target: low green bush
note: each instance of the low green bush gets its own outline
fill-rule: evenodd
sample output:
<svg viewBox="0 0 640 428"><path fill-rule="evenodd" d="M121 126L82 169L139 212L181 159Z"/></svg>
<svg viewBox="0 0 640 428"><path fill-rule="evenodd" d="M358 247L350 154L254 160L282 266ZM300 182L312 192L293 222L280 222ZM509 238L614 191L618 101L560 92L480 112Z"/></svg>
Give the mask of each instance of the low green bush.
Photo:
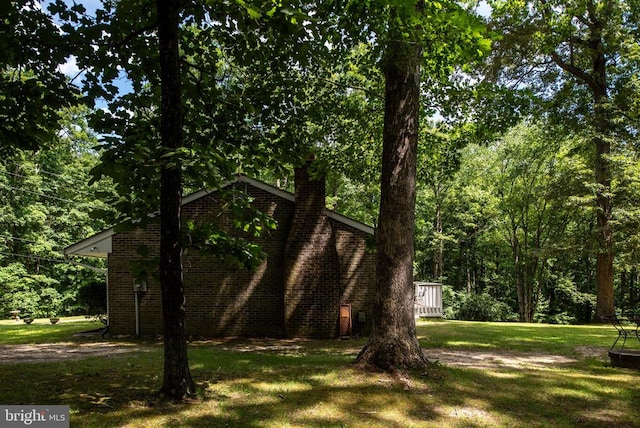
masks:
<svg viewBox="0 0 640 428"><path fill-rule="evenodd" d="M513 312L508 305L497 300L486 292L481 294L469 293L454 293L450 297L452 305L448 307L449 311L445 310L445 317L469 321L514 321L517 317Z"/></svg>

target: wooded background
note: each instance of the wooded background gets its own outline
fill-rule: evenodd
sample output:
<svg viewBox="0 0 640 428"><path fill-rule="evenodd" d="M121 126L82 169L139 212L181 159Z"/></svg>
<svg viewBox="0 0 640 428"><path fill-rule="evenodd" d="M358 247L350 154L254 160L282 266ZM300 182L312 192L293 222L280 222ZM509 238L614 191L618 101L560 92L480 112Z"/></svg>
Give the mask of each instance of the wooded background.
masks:
<svg viewBox="0 0 640 428"><path fill-rule="evenodd" d="M304 2L222 2L216 5L186 4L180 28L185 145L169 153L158 146L160 92L154 9L144 1L107 2L96 11L58 1L42 5L36 1L19 0L1 8L0 139L0 312L6 315L13 309L39 316L100 312L105 309L92 298L102 293L103 275L63 262L57 250L102 229L158 209L160 165L177 159L182 167L185 191L215 185L238 171L286 188L291 184L292 167L312 154L328 167L328 207L376 227L379 210L384 92L385 30L390 16L398 16L404 2L328 2L323 7ZM447 317L573 323L594 321L601 286L610 280L617 312L638 310L640 272L638 268L640 167L638 160L638 4L630 1L493 1L481 16L475 4L429 3L428 20L410 28L424 32L417 173L415 279L444 282ZM60 67L72 58L79 68L77 75L63 74Z"/></svg>

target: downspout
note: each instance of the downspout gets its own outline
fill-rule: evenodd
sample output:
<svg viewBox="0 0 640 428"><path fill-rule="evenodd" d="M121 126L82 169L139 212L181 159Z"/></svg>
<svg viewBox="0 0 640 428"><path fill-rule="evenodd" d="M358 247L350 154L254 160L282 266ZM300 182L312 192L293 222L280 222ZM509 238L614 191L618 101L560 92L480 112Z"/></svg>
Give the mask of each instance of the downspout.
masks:
<svg viewBox="0 0 640 428"><path fill-rule="evenodd" d="M137 339L140 335L140 314L139 305L140 301L139 297L140 293L146 292L147 288L147 284L146 280L138 280L140 279L134 281L133 285L134 295L135 317L135 335Z"/></svg>
<svg viewBox="0 0 640 428"><path fill-rule="evenodd" d="M135 305L135 337L139 339L140 333L140 329L139 308L139 291L136 290L134 293Z"/></svg>
<svg viewBox="0 0 640 428"><path fill-rule="evenodd" d="M109 318L110 310L110 305L109 290L109 286L108 269L105 273L106 285L106 315L107 313L106 319L106 323L107 333L110 325L110 316Z"/></svg>

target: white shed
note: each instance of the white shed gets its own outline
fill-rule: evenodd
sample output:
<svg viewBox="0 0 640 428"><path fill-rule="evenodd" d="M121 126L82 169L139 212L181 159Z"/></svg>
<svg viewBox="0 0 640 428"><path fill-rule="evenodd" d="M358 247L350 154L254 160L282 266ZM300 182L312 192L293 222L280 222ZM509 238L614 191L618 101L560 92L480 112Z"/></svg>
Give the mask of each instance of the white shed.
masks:
<svg viewBox="0 0 640 428"><path fill-rule="evenodd" d="M422 282L414 282L415 290L415 301L414 305L415 315L416 318L425 317L443 317L442 287L442 283Z"/></svg>

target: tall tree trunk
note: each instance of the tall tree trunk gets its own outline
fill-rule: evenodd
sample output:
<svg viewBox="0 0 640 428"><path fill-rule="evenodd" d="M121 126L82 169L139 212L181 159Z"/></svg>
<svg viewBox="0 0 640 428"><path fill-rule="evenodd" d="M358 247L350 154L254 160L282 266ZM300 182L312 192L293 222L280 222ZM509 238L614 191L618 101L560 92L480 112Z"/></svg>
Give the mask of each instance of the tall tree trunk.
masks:
<svg viewBox="0 0 640 428"><path fill-rule="evenodd" d="M172 157L164 160L161 169L160 214L160 266L159 275L162 297L164 336L164 376L160 394L173 399L181 399L195 394L195 385L189 369L185 326L185 300L182 276L182 252L180 236L181 230L180 212L182 193L182 183L181 168ZM164 151L171 152L182 146L182 116L179 53L178 49L179 3L172 0L157 0L157 10L162 94L161 109L161 144Z"/></svg>
<svg viewBox="0 0 640 428"><path fill-rule="evenodd" d="M538 294L536 287L536 277L535 273L537 264L537 260L526 256L522 251L517 240L511 243L513 256L515 284L516 287L520 322L533 322L536 306Z"/></svg>
<svg viewBox="0 0 640 428"><path fill-rule="evenodd" d="M526 322L527 304L527 297L525 283L525 277L522 265L519 243L517 239L517 231L513 229L510 246L511 246L513 260L515 284L517 297L519 320L521 322Z"/></svg>
<svg viewBox="0 0 640 428"><path fill-rule="evenodd" d="M620 273L620 290L622 298L622 301L625 302L625 306L630 307L628 298L624 297L630 295L630 291L629 282L627 276L627 269L623 268Z"/></svg>
<svg viewBox="0 0 640 428"><path fill-rule="evenodd" d="M631 276L630 283L630 288L629 299L630 307L635 307L635 306L638 301L638 294L637 290L638 278L639 272L635 269L637 268L633 268L630 275Z"/></svg>
<svg viewBox="0 0 640 428"><path fill-rule="evenodd" d="M397 38L389 43L384 67L385 81L385 107L379 226L377 232L377 248L376 291L373 326L369 340L356 359L358 363L387 370L423 368L428 363L417 340L414 313L414 297L413 272L416 184L416 169L421 51L419 44Z"/></svg>
<svg viewBox="0 0 640 428"><path fill-rule="evenodd" d="M610 150L609 144L604 138L596 137L595 142L596 147L595 172L598 188L596 197L597 211L597 234L598 249L596 269L597 296L596 313L596 320L605 315L614 314L613 271L613 232L611 224L612 208L610 192L611 179L608 164L606 157Z"/></svg>
<svg viewBox="0 0 640 428"><path fill-rule="evenodd" d="M592 274L592 261L590 256L586 255L584 257L584 268L586 273L585 284L584 290L580 290L586 293L591 293L593 277ZM593 318L593 308L591 303L588 299L585 302L583 315L585 322L590 323ZM591 230L591 227L588 228Z"/></svg>
<svg viewBox="0 0 640 428"><path fill-rule="evenodd" d="M442 204L440 200L439 192L434 192L436 195L436 209L434 226L437 237L436 242L437 242L433 259L433 270L432 274L434 280L437 280L443 276L444 262L444 241L442 237L443 230L442 215Z"/></svg>
<svg viewBox="0 0 640 428"><path fill-rule="evenodd" d="M529 307L530 298L526 281L526 277L523 266L519 262L515 266L515 284L517 293L519 320L521 322L529 322L532 320L528 319Z"/></svg>
<svg viewBox="0 0 640 428"><path fill-rule="evenodd" d="M454 291L461 291L465 289L465 275L464 277L466 263L465 265L466 241L460 239L458 247L458 253L456 263L457 268L455 274Z"/></svg>
<svg viewBox="0 0 640 428"><path fill-rule="evenodd" d="M587 71L581 69L572 62L566 62L556 51L551 54L552 58L558 66L588 86L593 95L593 109L592 122L594 135L592 139L595 151L594 169L596 186L597 234L598 252L596 262L597 303L595 313L596 319L614 313L613 273L614 245L613 230L611 222L612 215L611 172L608 158L611 148L610 139L612 124L607 105L610 101L608 93L607 78L607 58L605 54L606 48L604 41L606 22L610 17L607 12L615 2L603 2L603 8L597 7L595 2L586 2L587 18L586 22L589 29L588 37L583 41L590 51L591 68Z"/></svg>
<svg viewBox="0 0 640 428"><path fill-rule="evenodd" d="M611 146L609 138L611 124L608 116L606 86L606 67L604 54L600 53L594 60L594 74L598 83L593 89L595 101L594 116L594 123L595 133L594 142L596 154L595 159L595 178L597 186L596 200L597 210L597 234L598 249L596 269L597 293L596 320L602 316L614 314L614 282L613 261L614 257L613 250L613 229L611 224L612 214L611 174L608 156L610 155Z"/></svg>

